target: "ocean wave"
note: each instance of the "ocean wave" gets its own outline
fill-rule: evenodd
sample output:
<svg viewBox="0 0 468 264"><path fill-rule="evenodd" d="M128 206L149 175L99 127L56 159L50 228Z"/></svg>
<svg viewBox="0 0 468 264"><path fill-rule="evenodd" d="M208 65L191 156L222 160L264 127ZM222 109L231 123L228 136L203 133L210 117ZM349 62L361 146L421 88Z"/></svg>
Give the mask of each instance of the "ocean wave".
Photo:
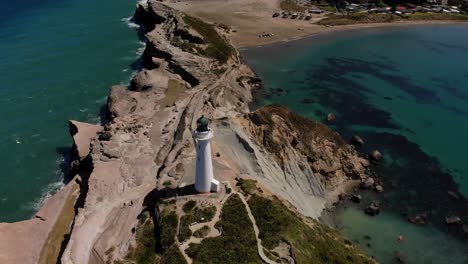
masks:
<svg viewBox="0 0 468 264"><path fill-rule="evenodd" d="M143 53L144 51L146 46L144 44L143 46L138 48L136 52L136 54L139 58Z"/></svg>
<svg viewBox="0 0 468 264"><path fill-rule="evenodd" d="M133 18L133 16L129 16L131 17L123 18L120 20L123 22L130 28L138 29L140 26L138 24L134 23Z"/></svg>
<svg viewBox="0 0 468 264"><path fill-rule="evenodd" d="M47 187L43 189L41 196L36 200L26 205L27 209L32 209L36 212L40 210L44 203L54 194L64 187L64 184L61 180L60 182L50 183Z"/></svg>
<svg viewBox="0 0 468 264"><path fill-rule="evenodd" d="M95 99L95 103L100 104L106 103L107 101L107 95L103 97L96 100Z"/></svg>

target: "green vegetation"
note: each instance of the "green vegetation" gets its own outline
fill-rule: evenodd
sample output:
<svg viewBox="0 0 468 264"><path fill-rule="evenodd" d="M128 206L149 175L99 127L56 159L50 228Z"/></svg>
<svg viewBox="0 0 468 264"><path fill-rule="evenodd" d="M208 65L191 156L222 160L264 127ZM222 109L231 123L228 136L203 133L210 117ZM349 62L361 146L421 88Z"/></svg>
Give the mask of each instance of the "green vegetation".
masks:
<svg viewBox="0 0 468 264"><path fill-rule="evenodd" d="M188 201L188 202L184 204L182 210L183 208L184 213L188 213L194 209L197 204L196 201L192 200Z"/></svg>
<svg viewBox="0 0 468 264"><path fill-rule="evenodd" d="M154 225L153 221L148 212L144 212L141 216L137 229L136 236L136 245L130 248L127 255L123 261L117 261L114 263L131 264L129 263L147 264L153 264L156 258L156 246L157 242L154 230Z"/></svg>
<svg viewBox="0 0 468 264"><path fill-rule="evenodd" d="M345 239L336 231L320 223L315 221L313 228L305 223L294 213L285 206L277 199L271 200L257 195L253 195L248 202L260 231L260 237L262 240L262 244L266 249L271 250L278 246L281 241L284 241L292 246L292 256L297 263L374 263L374 261L368 257L358 249L352 246L351 242Z"/></svg>
<svg viewBox="0 0 468 264"><path fill-rule="evenodd" d="M327 7L322 7L323 10L329 12L333 13L337 12L337 11L336 7L332 6L325 6Z"/></svg>
<svg viewBox="0 0 468 264"><path fill-rule="evenodd" d="M174 244L165 252L159 262L161 264L185 264L187 263L184 257L177 246Z"/></svg>
<svg viewBox="0 0 468 264"><path fill-rule="evenodd" d="M140 218L136 233L136 245L130 248L126 257L122 260L115 261L116 264L185 264L186 262L182 254L175 243L175 237L178 221L177 214L172 211L163 211L161 214L161 219L159 228L160 232L155 232L155 228L154 223L148 212L143 213ZM107 256L115 250L114 246L105 251Z"/></svg>
<svg viewBox="0 0 468 264"><path fill-rule="evenodd" d="M328 26L343 25L355 24L378 23L392 23L390 22L409 20L409 21L430 20L441 20L464 21L468 21L468 15L458 14L432 13L415 13L415 14L399 16L394 14L386 14L364 13L352 13L354 14L342 15L336 15L332 14L325 18L317 22L317 24L322 25Z"/></svg>
<svg viewBox="0 0 468 264"><path fill-rule="evenodd" d="M459 14L455 14L435 13L416 13L408 16L404 16L410 20L447 20L464 21L468 21L468 15Z"/></svg>
<svg viewBox="0 0 468 264"><path fill-rule="evenodd" d="M181 217L179 231L177 237L180 243L188 239L192 236L192 232L189 227L192 223L196 222L198 223L207 222L211 221L213 217L216 212L216 208L214 206L210 207L202 208L195 207L188 211L185 215ZM185 207L190 201L183 206ZM183 208L183 209L185 213L185 208Z"/></svg>
<svg viewBox="0 0 468 264"><path fill-rule="evenodd" d="M402 19L399 16L391 14L383 14L361 13L354 13L346 15L336 15L332 14L325 18L317 22L317 24L322 25L328 26L341 25L358 24L373 23L388 23L396 21Z"/></svg>
<svg viewBox="0 0 468 264"><path fill-rule="evenodd" d="M170 79L168 82L168 86L165 92L165 96L162 100L161 104L164 106L168 107L173 106L173 105L176 101L178 97L181 93L185 92L186 88L184 84L179 81L174 79Z"/></svg>
<svg viewBox="0 0 468 264"><path fill-rule="evenodd" d="M282 0L280 3L280 8L285 11L292 12L305 12L306 8L305 7L298 4L297 1L293 0Z"/></svg>
<svg viewBox="0 0 468 264"><path fill-rule="evenodd" d="M222 230L222 235L218 237L204 239L201 244L191 244L186 253L193 259L193 264L204 263L202 264L214 263L232 264L245 263L262 263L257 253L257 248L255 236L251 221L248 217L246 209L238 195L231 195L223 206L219 222L215 225Z"/></svg>
<svg viewBox="0 0 468 264"><path fill-rule="evenodd" d="M169 212L163 211L161 215L160 230L160 247L164 250L166 250L170 248L175 242L175 236L177 231L178 219L177 213L173 211Z"/></svg>
<svg viewBox="0 0 468 264"><path fill-rule="evenodd" d="M185 41L179 37L175 36L171 38L170 43L175 46L178 47L184 51L188 52L192 52L196 51L197 45L188 41Z"/></svg>
<svg viewBox="0 0 468 264"><path fill-rule="evenodd" d="M252 179L242 179L242 178L238 181L237 185L240 186L241 189L244 194L249 195L247 194L252 194L257 190L257 186L256 185L257 181Z"/></svg>
<svg viewBox="0 0 468 264"><path fill-rule="evenodd" d="M203 226L203 227L195 231L193 235L194 236L198 238L203 238L207 236L209 234L210 230L209 226Z"/></svg>
<svg viewBox="0 0 468 264"><path fill-rule="evenodd" d="M234 49L228 42L224 37L220 36L213 26L197 18L191 16L185 15L183 18L184 22L200 34L208 45L205 49L197 48L198 52L202 55L215 59L224 64L234 53Z"/></svg>

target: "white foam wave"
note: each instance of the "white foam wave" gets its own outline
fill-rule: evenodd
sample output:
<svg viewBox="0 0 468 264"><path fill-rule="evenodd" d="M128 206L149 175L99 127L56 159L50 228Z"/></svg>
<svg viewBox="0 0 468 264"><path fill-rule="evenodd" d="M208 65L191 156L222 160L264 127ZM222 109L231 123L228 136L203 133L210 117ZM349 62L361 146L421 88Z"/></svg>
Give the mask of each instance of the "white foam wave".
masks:
<svg viewBox="0 0 468 264"><path fill-rule="evenodd" d="M124 18L121 19L122 23L123 22L130 28L138 29L140 26L137 24L133 22L133 18L131 15L130 17Z"/></svg>
<svg viewBox="0 0 468 264"><path fill-rule="evenodd" d="M43 190L41 195L39 199L29 204L27 207L36 211L40 210L40 209L43 205L47 199L48 199L54 194L60 190L64 185L64 183L60 181L60 182L51 183Z"/></svg>
<svg viewBox="0 0 468 264"><path fill-rule="evenodd" d="M145 46L141 47L139 47L136 52L136 55L141 56L143 53L145 49Z"/></svg>
<svg viewBox="0 0 468 264"><path fill-rule="evenodd" d="M107 96L105 96L96 100L94 101L98 104L102 104L107 102Z"/></svg>

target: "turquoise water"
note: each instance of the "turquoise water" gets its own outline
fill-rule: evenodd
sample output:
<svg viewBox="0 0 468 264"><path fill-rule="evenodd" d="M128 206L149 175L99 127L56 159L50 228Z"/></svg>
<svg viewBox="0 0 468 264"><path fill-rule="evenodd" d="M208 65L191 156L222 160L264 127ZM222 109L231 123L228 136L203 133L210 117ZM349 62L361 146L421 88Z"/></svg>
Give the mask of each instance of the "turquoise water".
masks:
<svg viewBox="0 0 468 264"><path fill-rule="evenodd" d="M385 157L385 163L376 167L386 191L382 194L364 193L364 202L360 205L350 205L337 211L336 219L337 226L347 235L365 248L382 263L395 263L395 251L400 253L408 263L468 263L468 235L463 233L461 228L447 228L444 222L445 216L452 214L458 215L468 222L468 163L466 153L468 139L468 25L441 25L400 28L373 29L327 34L298 41L242 51L246 60L265 82L265 88L259 92L258 104L280 103L301 114L322 121L330 111L337 114L338 120L332 127L339 131L346 140L356 133L366 141L363 152L380 149ZM374 218L367 217L362 210L372 200L382 201L384 213ZM406 221L406 216L425 213L428 217L428 225L424 227L414 226ZM407 239L400 243L395 240L400 233ZM365 236L371 236L370 241L366 241Z"/></svg>
<svg viewBox="0 0 468 264"><path fill-rule="evenodd" d="M129 27L126 18L132 15L136 1L130 0L99 1L89 0L27 0L25 1L1 1L0 6L0 85L0 150L0 163L2 170L0 177L0 221L18 221L32 216L45 197L62 185L65 164L63 160L72 142L68 133L68 120L73 119L95 123L101 122L99 116L106 99L108 89L112 84L127 83L132 71L132 65L139 57L136 53L141 46L135 30Z"/></svg>

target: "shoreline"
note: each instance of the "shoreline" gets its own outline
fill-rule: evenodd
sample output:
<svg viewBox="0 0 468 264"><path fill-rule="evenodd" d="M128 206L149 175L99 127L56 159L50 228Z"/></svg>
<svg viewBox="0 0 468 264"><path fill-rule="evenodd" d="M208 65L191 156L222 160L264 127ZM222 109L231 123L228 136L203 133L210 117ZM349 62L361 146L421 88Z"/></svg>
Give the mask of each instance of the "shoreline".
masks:
<svg viewBox="0 0 468 264"><path fill-rule="evenodd" d="M413 23L404 22L404 23L389 23L367 24L351 25L345 26L327 27L323 27L327 30L323 30L306 36L288 39L283 40L278 42L274 42L257 46L253 46L242 48L243 47L237 47L237 50L241 52L242 50L243 49L254 48L258 48L265 47L271 45L275 45L289 42L299 40L315 37L317 37L320 35L325 34L342 32L347 31L345 32L350 32L354 30L373 29L382 28L399 27L410 26L433 25L442 24L440 25L451 24L457 24L464 23L464 22L442 21L433 21L427 22L429 21L424 21L423 23L419 22ZM138 196L145 193L150 190L148 186L144 186L144 189L143 187L137 190L133 190L136 192L130 196L131 206L135 203L136 205L138 202L138 205L126 210L132 212L127 212L128 215L134 215L136 214L138 210L140 205L139 202L142 202L140 197ZM88 226L86 226L82 227L79 225L83 224L80 222L77 226L76 230L72 228L73 234L71 235L75 236L75 232L76 233L80 231L83 235L76 238L74 239L77 239L84 240L86 236L86 232L94 231L93 228L95 227L89 227L89 225L91 224L87 223ZM97 214L99 213L93 212L92 210L88 210L90 211L89 213L94 215L97 219L98 216L107 217L115 212L112 211L106 211L101 215ZM104 226L109 229L105 231L110 233L109 230L113 228L113 227L108 227L108 223L103 220L105 222L100 222L94 219L88 219L89 222L93 222L94 221L98 222L98 225ZM72 255L72 250L74 249L68 249L67 254L61 254L61 256L66 256L70 258L71 259L77 256ZM73 217L75 221L79 216L81 220L85 221L82 218L85 217L82 213L78 213ZM144 131L145 129L145 133L154 133L150 127L146 127L146 123L143 129ZM163 164L160 168L160 172L158 169L158 177L161 171L166 172L167 171L163 171L166 169ZM147 179L149 178L145 178L146 184L149 185L152 183ZM202 110L198 109L194 111L194 116L196 112L197 113L202 112ZM45 201L44 202L43 207L48 203L51 198L50 198ZM123 207L128 206L127 201L123 201ZM172 149L168 152L167 156L174 154L172 153L173 149ZM222 77L227 76L231 73L229 71L225 74L224 73ZM324 210L323 209L321 214L322 214L327 210L328 206L326 206ZM92 199L91 206L99 204L99 200L97 204L93 204L94 201ZM158 109L161 113L158 114L163 114L162 112L167 111L165 110ZM148 45L154 45L151 43L147 43L146 49L148 49ZM144 68L136 72L139 73L145 70ZM61 193L61 192L64 188L60 189L56 194ZM144 99L138 98L141 102L145 102ZM131 220L126 219L127 223L132 222L132 220ZM226 116L222 118L227 118L228 114L222 113ZM115 209L108 205L110 209L108 210L113 210ZM97 235L94 236L98 238L96 239L100 239L102 238ZM250 112L253 112L255 109L250 108ZM105 125L109 127L112 125L110 124L105 124ZM98 197L96 200L102 199L102 197ZM116 158L112 155L110 159ZM69 247L71 248L73 245L70 243ZM78 248L81 250L85 250L85 248ZM151 110L146 109L145 112L146 111L150 112ZM164 146L163 148L162 146L160 150L164 150ZM137 134L140 132L134 132L135 134L142 135ZM89 141L88 144L84 144L89 147ZM177 151L180 151L184 148L181 148ZM150 152L150 150L146 149L144 150ZM100 161L104 161L102 158L102 155ZM142 58L146 55L142 54ZM135 140L139 140L143 137L139 138ZM97 155L96 153L92 153L93 155ZM140 158L142 157L140 156L134 156ZM101 166L105 166L100 162ZM117 208L117 205L112 205ZM127 164L129 166L134 164ZM116 166L121 164L113 164L116 165ZM82 230L79 230L80 227L82 228ZM154 58L158 56L153 56L153 58ZM98 171L97 167L95 171ZM124 213L119 212L119 213L124 214ZM246 62L247 66L249 65ZM139 120L137 121L141 121L143 120ZM116 133L118 132L112 131ZM91 138L95 136L93 134L93 136ZM178 157L176 156L174 159ZM115 174L119 174L118 172ZM158 183L159 185L159 181L158 179ZM141 191L141 194L140 192L136 191ZM56 195L54 193L54 195L52 197ZM86 205L88 206L88 202ZM215 113L219 114L218 112ZM105 161L106 163L108 160ZM93 176L96 177L97 175ZM234 110L237 111L237 109ZM205 88L207 87L202 87ZM175 107L175 102L174 105ZM157 109L152 109L155 110ZM240 110L239 113L241 112ZM174 119L175 121L175 116ZM183 117L178 117L181 118ZM178 132L173 132L176 133ZM106 150L101 150L104 151ZM113 162L108 162L111 163ZM105 168L108 169L110 168ZM150 168L153 169L155 168ZM98 174L100 173L95 173ZM102 176L104 175L99 175Z"/></svg>
<svg viewBox="0 0 468 264"><path fill-rule="evenodd" d="M241 53L245 50L273 46L301 40L306 40L309 38L318 38L324 35L345 32L349 33L355 31L367 30L380 29L399 29L407 27L419 27L441 25L468 25L468 22L464 21L454 21L446 20L442 21L438 20L433 20L429 21L399 21L387 23L379 23L357 24L346 25L332 26L322 26L316 25L322 27L315 32L309 33L303 36L299 36L295 37L276 40L266 43L255 45L241 45L236 47Z"/></svg>

